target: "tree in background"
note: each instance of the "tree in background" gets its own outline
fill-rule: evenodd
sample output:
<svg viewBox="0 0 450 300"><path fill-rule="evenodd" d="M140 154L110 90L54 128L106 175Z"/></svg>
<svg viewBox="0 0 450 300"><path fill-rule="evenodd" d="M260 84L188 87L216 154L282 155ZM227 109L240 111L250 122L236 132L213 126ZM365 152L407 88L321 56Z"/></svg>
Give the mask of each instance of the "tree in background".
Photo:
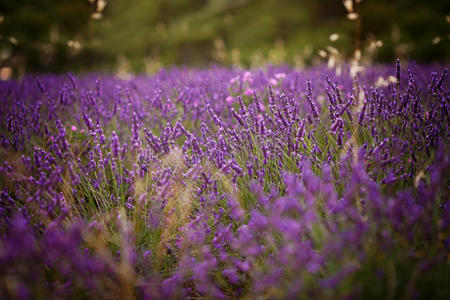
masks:
<svg viewBox="0 0 450 300"><path fill-rule="evenodd" d="M178 0L83 0L23 0L19 5L14 0L3 0L0 4L0 35L0 67L12 67L17 75L26 71L43 71L58 72L67 71L114 70L120 65L126 65L130 71L152 70L156 66L177 64L194 65L206 65L212 62L237 65L250 65L286 63L302 65L320 62L337 53L343 59L351 57L358 46L371 51L371 58L377 61L391 61L395 56L426 62L448 60L449 47L449 18L450 4L444 0L426 2L417 0L346 0L348 5L359 6L357 19L347 18L348 12L341 1L333 0L198 0L194 1Z"/></svg>
<svg viewBox="0 0 450 300"><path fill-rule="evenodd" d="M80 42L86 39L83 32L87 25L92 8L88 1L61 0L57 1L45 0L24 0L20 1L2 0L0 4L1 19L0 28L0 65L5 66L13 66L28 71L63 71L70 67L75 57L81 50Z"/></svg>

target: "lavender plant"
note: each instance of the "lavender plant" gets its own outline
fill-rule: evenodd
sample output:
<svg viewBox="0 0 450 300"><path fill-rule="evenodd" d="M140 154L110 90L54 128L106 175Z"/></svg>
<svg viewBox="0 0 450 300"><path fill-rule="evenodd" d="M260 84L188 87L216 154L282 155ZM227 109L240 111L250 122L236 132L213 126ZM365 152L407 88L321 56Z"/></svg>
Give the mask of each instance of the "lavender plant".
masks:
<svg viewBox="0 0 450 300"><path fill-rule="evenodd" d="M31 76L0 82L0 263L0 292L3 298L24 299L47 298L214 298L250 298L273 299L313 298L443 298L448 294L449 252L449 124L448 120L449 94L446 69L410 63L405 69L397 62L395 67L374 66L352 78L349 66L338 76L323 66L299 71L284 66L257 70L212 68L208 70L165 69L152 77L139 76L126 80L107 75L53 75Z"/></svg>

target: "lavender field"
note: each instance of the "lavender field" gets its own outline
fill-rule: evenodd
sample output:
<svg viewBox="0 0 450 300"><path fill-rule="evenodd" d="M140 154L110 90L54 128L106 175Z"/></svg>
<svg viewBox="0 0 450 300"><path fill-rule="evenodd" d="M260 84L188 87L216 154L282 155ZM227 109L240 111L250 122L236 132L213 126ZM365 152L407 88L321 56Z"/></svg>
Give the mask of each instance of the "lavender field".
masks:
<svg viewBox="0 0 450 300"><path fill-rule="evenodd" d="M446 299L450 293L449 119L450 93L446 67L402 63L398 61L388 65L373 65L354 77L347 65L339 75L323 65L300 71L290 67L270 67L250 70L216 67L205 69L163 69L153 76L137 76L126 79L104 74L72 75L31 75L0 82L0 299Z"/></svg>

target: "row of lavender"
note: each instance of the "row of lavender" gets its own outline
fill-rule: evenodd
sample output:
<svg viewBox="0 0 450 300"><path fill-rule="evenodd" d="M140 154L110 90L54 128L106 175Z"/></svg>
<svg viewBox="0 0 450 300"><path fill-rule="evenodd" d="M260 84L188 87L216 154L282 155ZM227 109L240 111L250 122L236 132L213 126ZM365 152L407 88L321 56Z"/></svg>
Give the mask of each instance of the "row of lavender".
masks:
<svg viewBox="0 0 450 300"><path fill-rule="evenodd" d="M402 69L398 61L395 67L375 66L353 77L347 68L338 76L323 67L300 72L284 67L247 71L216 68L201 71L180 69L162 71L153 77L136 77L125 81L111 76L32 76L0 83L0 266L0 294L6 298L82 297L89 298L228 298L431 297L447 295L450 209L448 203L449 195L448 114L450 93L446 70L412 64Z"/></svg>

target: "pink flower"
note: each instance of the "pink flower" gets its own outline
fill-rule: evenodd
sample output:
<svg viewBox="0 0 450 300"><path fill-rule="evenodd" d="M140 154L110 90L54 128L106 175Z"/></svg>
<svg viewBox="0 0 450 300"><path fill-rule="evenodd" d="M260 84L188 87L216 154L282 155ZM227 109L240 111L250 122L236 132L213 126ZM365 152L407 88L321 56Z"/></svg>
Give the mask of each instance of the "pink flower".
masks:
<svg viewBox="0 0 450 300"><path fill-rule="evenodd" d="M276 79L272 78L269 80L269 84L273 86L274 86L278 84L278 81Z"/></svg>
<svg viewBox="0 0 450 300"><path fill-rule="evenodd" d="M83 129L79 132L84 133L86 131Z"/></svg>
<svg viewBox="0 0 450 300"><path fill-rule="evenodd" d="M228 83L233 84L239 79L239 76L237 76L232 78L228 81L230 82Z"/></svg>
<svg viewBox="0 0 450 300"><path fill-rule="evenodd" d="M236 99L231 96L227 96L226 99L225 99L228 104L233 104L231 103L235 102Z"/></svg>
<svg viewBox="0 0 450 300"><path fill-rule="evenodd" d="M276 75L275 73L275 78L280 79L284 79L286 76L286 74L284 73L277 73Z"/></svg>
<svg viewBox="0 0 450 300"><path fill-rule="evenodd" d="M253 82L253 79L251 77L251 72L247 71L245 73L244 71L243 78L243 82L251 82L249 83Z"/></svg>
<svg viewBox="0 0 450 300"><path fill-rule="evenodd" d="M248 87L245 91L245 95L247 96L251 96L253 94L253 90L249 88Z"/></svg>
<svg viewBox="0 0 450 300"><path fill-rule="evenodd" d="M77 129L78 128L74 125L72 125L71 128L72 131L76 131Z"/></svg>

